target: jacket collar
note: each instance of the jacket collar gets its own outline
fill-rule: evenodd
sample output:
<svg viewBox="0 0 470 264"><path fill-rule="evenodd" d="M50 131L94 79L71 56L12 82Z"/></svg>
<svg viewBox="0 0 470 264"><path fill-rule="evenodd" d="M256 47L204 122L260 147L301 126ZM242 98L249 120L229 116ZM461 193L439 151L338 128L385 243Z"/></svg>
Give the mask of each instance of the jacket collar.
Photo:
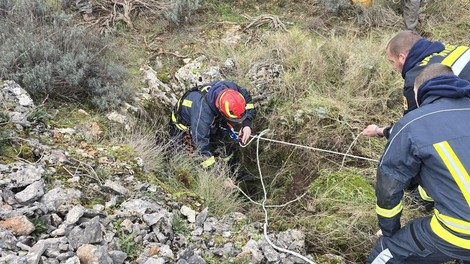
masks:
<svg viewBox="0 0 470 264"><path fill-rule="evenodd" d="M437 42L432 42L424 38L422 38L415 43L409 52L403 66L402 73L402 77L405 78L406 73L425 58L434 53L438 53L445 49L445 47L443 43L436 41Z"/></svg>
<svg viewBox="0 0 470 264"><path fill-rule="evenodd" d="M425 82L419 87L418 92L417 99L420 106L431 103L439 98L443 97L450 98L459 98L466 97L470 96L470 82L462 79L455 75L451 74L446 74L448 75L443 75L430 79Z"/></svg>

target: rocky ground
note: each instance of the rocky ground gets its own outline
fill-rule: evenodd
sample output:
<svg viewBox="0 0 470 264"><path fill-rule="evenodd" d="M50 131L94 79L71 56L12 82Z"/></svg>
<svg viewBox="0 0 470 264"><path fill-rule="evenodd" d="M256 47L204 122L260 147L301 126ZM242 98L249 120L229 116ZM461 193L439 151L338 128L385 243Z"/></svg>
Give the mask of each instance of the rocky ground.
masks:
<svg viewBox="0 0 470 264"><path fill-rule="evenodd" d="M93 178L93 174L85 175L71 170L67 179L54 179L59 169L66 168L65 164L77 163L67 149L42 143L44 139L61 138L70 138L77 133L91 134L99 133L99 124L91 124L87 127L56 128L39 122L29 122L28 117L37 107L25 90L12 81L2 81L0 88L0 101L3 107L0 129L4 136L27 147L35 163L19 157L9 164L0 164L0 263L143 263L220 263L224 262L239 263L306 263L299 258L275 250L263 236L263 224L250 222L242 213L234 212L220 218L209 216L210 207L195 212L190 205L179 204L158 186L137 180L134 176L137 170L143 170L144 166L138 158L131 162L107 165L124 168L122 172L103 182L97 176L85 186L78 184L83 176ZM140 100L147 100L152 97L171 104L174 97L169 91L182 86L177 84L165 91L169 86L158 80L153 69L147 68L145 74L149 87L141 93ZM278 234L272 233L269 238L272 242L280 247L305 254L304 234L296 230L289 230ZM253 71L253 84L259 83L260 93L254 95L264 100L269 99L269 90L261 90L263 84L268 85L271 75L279 76L279 69L272 69L259 64ZM177 75L186 82L196 77L191 74L201 58L189 62ZM202 71L209 74L208 79L213 79L220 74L221 69L230 70L234 65L228 60L223 66ZM82 204L83 198L92 199L89 193L99 193L103 197L110 197L107 201L93 203L92 207ZM107 118L124 123L126 116L121 113L111 113ZM78 162L82 170L94 171L95 162ZM18 135L25 130L29 131L30 138L22 138ZM99 161L111 163L104 151ZM86 151L75 150L86 157ZM67 144L80 146L80 143Z"/></svg>

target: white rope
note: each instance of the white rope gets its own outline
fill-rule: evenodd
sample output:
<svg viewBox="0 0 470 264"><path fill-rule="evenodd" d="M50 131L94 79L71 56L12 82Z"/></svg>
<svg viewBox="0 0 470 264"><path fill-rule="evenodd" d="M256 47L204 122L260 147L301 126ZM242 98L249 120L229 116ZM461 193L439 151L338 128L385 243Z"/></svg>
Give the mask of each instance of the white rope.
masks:
<svg viewBox="0 0 470 264"><path fill-rule="evenodd" d="M315 262L300 254L293 251L276 246L269 238L267 233L268 223L268 215L267 208L277 208L286 206L290 204L299 200L307 194L307 191L300 196L295 199L281 205L266 205L267 197L267 192L265 187L259 160L259 143L260 139L268 141L302 148L334 154L343 155L343 158L341 168L343 168L346 157L349 157L371 161L378 162L378 160L373 159L355 155L348 154L348 153L357 140L361 134L358 135L351 144L345 154L344 153L328 150L297 144L261 137L270 130L268 129L262 131L259 135L249 135L253 138L243 146L240 141L239 145L244 148L251 144L253 140L257 139L257 146L256 150L257 158L257 166L259 171L260 179L263 190L263 199L262 203L257 202L251 199L239 186L235 185L235 189L236 188L251 202L262 207L265 214L265 222L263 226L263 231L266 241L275 249L279 251L293 255L311 264L315 264Z"/></svg>
<svg viewBox="0 0 470 264"><path fill-rule="evenodd" d="M350 151L352 147L355 143L359 137L360 136L362 135L362 132L357 136L355 138L348 148L345 154L346 154ZM341 165L340 170L342 170L344 166L346 157L348 156L344 155L342 161Z"/></svg>
<svg viewBox="0 0 470 264"><path fill-rule="evenodd" d="M267 242L275 249L282 252L286 253L291 254L301 259L302 259L308 263L314 264L316 263L312 261L306 257L300 254L293 251L282 248L277 246L273 243L271 241L268 236L267 232L268 224L268 215L265 203L267 199L267 194L263 179L262 173L259 160L259 140L261 139L261 135L267 132L267 130L265 130L258 135L256 152L257 156L257 164L258 168L264 196L263 200L261 204L265 214L265 222L263 226L264 235Z"/></svg>
<svg viewBox="0 0 470 264"><path fill-rule="evenodd" d="M239 143L241 147L245 147L249 145L254 139L258 138L267 141L283 144L301 148L303 148L333 154L341 155L347 157L348 157L365 160L369 161L378 162L378 160L360 156L329 150L318 148L288 142L261 137L261 135L262 135L268 131L270 130L268 129L267 129L263 131L258 135L250 135L252 138L247 144L243 145Z"/></svg>
<svg viewBox="0 0 470 264"><path fill-rule="evenodd" d="M299 200L304 197L307 193L308 192L306 192L299 196L293 200L292 200L280 205L265 205L266 208L279 208L284 207L290 204ZM261 206L262 206L262 203L257 202L251 199L251 197L244 192L239 186L235 185L234 186L235 188L245 196L248 200L254 204Z"/></svg>

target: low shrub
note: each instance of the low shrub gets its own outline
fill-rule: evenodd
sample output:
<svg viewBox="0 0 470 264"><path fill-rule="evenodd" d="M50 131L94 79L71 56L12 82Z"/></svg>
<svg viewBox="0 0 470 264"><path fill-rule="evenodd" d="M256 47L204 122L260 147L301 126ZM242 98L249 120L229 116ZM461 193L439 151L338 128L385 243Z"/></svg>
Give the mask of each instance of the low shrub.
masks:
<svg viewBox="0 0 470 264"><path fill-rule="evenodd" d="M23 0L19 1L7 0L2 0L0 4L0 22L2 26L0 30L0 40L2 44L0 48L0 78L15 80L36 99L47 98L63 101L74 101L88 103L101 110L107 110L115 108L132 96L132 91L126 84L127 74L125 69L115 62L108 59L108 52L112 51L109 39L95 35L86 28L74 25L71 17L60 11L56 11L46 2L38 0L30 1Z"/></svg>

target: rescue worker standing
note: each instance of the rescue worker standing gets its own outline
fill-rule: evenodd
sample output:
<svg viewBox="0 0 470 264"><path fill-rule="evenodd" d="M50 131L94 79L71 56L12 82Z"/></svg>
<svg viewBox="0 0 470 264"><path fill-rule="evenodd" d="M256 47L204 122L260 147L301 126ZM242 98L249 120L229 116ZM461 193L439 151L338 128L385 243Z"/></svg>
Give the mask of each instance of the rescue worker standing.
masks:
<svg viewBox="0 0 470 264"><path fill-rule="evenodd" d="M377 170L376 194L377 198L376 210L379 222L379 238L366 263L442 263L456 259L470 261L470 147L470 82L457 77L447 65L433 64L425 68L415 80L416 99L418 108L404 116L395 124ZM403 207L402 200L404 190L412 180L416 180L435 201L433 215L412 220L401 228L400 219Z"/></svg>
<svg viewBox="0 0 470 264"><path fill-rule="evenodd" d="M254 107L251 96L247 90L230 81L213 81L213 82L195 87L186 92L178 102L175 107L172 113L172 123L175 129L181 134L185 131L189 132L194 146L204 158L201 164L204 167L208 167L215 163L215 157L213 153L214 145L219 144L221 140L225 135L229 135L237 144L239 140L243 144L247 143L251 134L251 125L254 113ZM233 124L241 126L238 137L234 132ZM234 153L226 153L229 155Z"/></svg>
<svg viewBox="0 0 470 264"><path fill-rule="evenodd" d="M418 23L419 12L421 1L422 0L401 0L401 6L403 10L403 14L404 24L405 29L415 31Z"/></svg>

